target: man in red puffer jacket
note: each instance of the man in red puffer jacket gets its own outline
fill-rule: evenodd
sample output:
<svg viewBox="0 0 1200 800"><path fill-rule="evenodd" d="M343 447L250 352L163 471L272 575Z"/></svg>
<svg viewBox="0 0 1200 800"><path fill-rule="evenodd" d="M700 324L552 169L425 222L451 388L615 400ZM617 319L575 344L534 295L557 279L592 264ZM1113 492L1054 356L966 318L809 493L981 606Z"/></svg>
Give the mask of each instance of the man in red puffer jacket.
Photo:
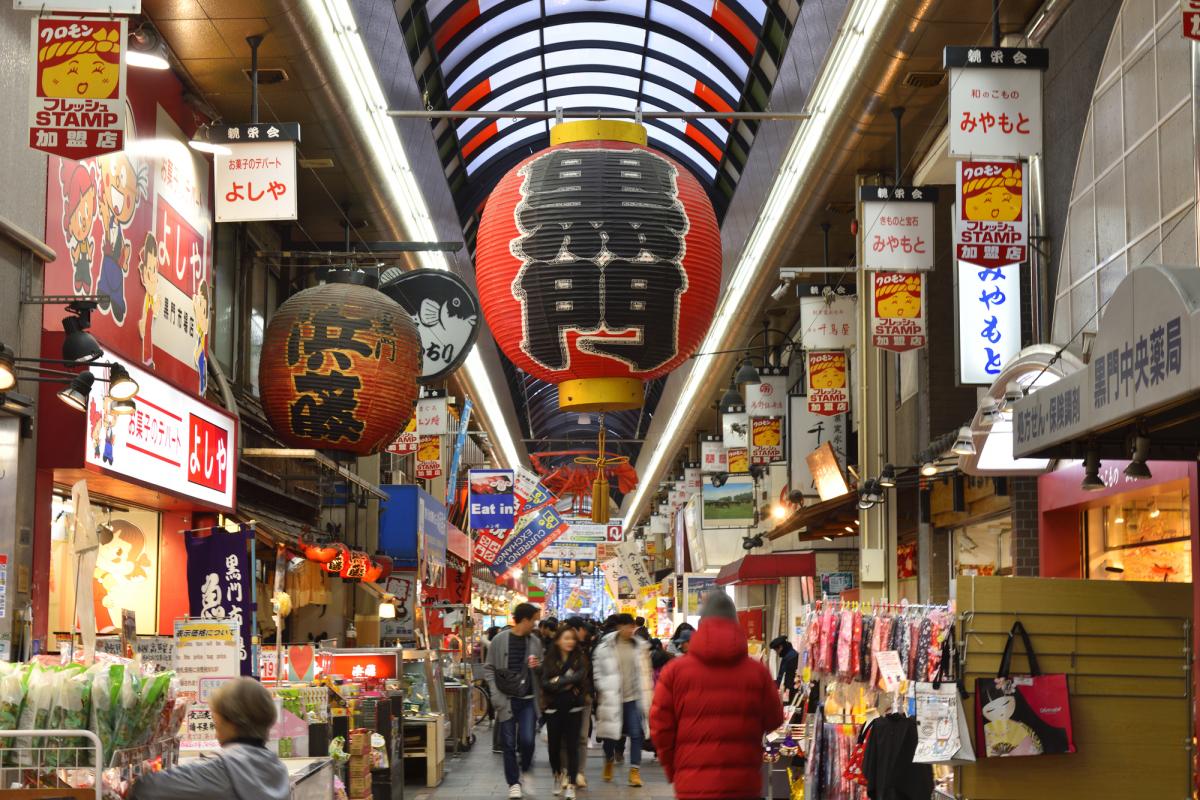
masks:
<svg viewBox="0 0 1200 800"><path fill-rule="evenodd" d="M726 594L716 590L705 599L699 628L691 638L688 653L667 663L655 690L650 718L651 737L657 749L657 756L675 790L675 797L684 800L745 800L762 796L762 736L783 724L782 700L767 668L747 656L747 640L738 623L734 604Z"/></svg>

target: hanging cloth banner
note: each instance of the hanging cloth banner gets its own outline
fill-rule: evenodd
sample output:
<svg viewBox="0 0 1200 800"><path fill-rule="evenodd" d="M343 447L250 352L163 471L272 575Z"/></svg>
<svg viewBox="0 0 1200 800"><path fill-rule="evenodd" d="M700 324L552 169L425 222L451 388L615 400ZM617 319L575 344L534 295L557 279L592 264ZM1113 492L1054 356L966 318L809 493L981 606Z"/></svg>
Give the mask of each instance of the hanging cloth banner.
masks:
<svg viewBox="0 0 1200 800"><path fill-rule="evenodd" d="M957 204L955 214L955 248L959 261L987 268L996 268L1025 262L1028 253L1027 218L1025 211L1022 164L1014 161L960 161L956 169Z"/></svg>
<svg viewBox="0 0 1200 800"><path fill-rule="evenodd" d="M190 617L211 620L226 620L238 623L240 630L239 656L242 675L252 675L257 665L250 657L252 640L256 633L254 566L250 545L255 531L251 526L243 526L232 534L222 527L214 527L205 531L192 531L185 534L189 611Z"/></svg>
<svg viewBox="0 0 1200 800"><path fill-rule="evenodd" d="M461 418L447 476L445 498L448 507L453 503L456 494L458 478L458 469L467 437L468 428L473 408L472 400L468 397L464 402Z"/></svg>
<svg viewBox="0 0 1200 800"><path fill-rule="evenodd" d="M495 470L473 469L468 474L470 485L470 525L473 530L508 531L513 528L515 515L517 510L514 495L514 470Z"/></svg>
<svg viewBox="0 0 1200 800"><path fill-rule="evenodd" d="M878 348L894 352L904 352L924 347L927 343L925 281L925 273L876 272L871 274L873 285L872 310L872 342Z"/></svg>
<svg viewBox="0 0 1200 800"><path fill-rule="evenodd" d="M556 509L551 506L547 506L522 518L521 523L505 543L489 567L494 574L499 576L515 568L522 567L537 556L567 530L568 526Z"/></svg>

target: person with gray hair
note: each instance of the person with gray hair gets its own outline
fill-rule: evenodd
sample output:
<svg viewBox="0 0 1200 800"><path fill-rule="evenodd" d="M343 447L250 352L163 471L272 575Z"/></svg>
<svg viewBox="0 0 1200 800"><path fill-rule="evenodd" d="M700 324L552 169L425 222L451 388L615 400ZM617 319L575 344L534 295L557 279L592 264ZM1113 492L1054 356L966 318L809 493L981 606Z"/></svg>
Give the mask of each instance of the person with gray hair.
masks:
<svg viewBox="0 0 1200 800"><path fill-rule="evenodd" d="M291 784L288 770L276 754L267 749L266 744L277 718L275 702L270 693L254 678L242 677L222 684L209 698L209 705L221 751L214 757L206 757L162 772L145 775L137 780L130 796L131 800L206 800L211 797L226 800L290 800Z"/></svg>

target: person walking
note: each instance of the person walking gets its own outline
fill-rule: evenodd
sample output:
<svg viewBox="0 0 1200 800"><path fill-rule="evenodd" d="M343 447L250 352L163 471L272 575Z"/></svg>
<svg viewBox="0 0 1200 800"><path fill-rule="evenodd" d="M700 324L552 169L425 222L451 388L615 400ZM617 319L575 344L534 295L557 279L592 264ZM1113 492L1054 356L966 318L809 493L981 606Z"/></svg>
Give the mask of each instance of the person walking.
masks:
<svg viewBox="0 0 1200 800"><path fill-rule="evenodd" d="M555 783L554 795L563 794L569 800L574 797L580 768L578 745L584 710L590 694L588 659L574 629L569 624L562 624L554 634L541 670L542 707L547 723L549 756Z"/></svg>
<svg viewBox="0 0 1200 800"><path fill-rule="evenodd" d="M650 732L668 780L674 784L675 797L684 800L744 800L761 797L762 736L783 724L783 707L774 682L765 666L748 657L746 637L737 622L736 607L727 595L715 592L706 597L698 630L690 639L687 655L675 659L664 668L656 690L650 716Z"/></svg>
<svg viewBox="0 0 1200 800"><path fill-rule="evenodd" d="M522 778L531 769L536 737L538 678L543 653L542 642L534 631L540 611L537 606L522 602L514 608L512 626L496 635L492 641L484 671L499 725L506 782L509 786L508 797L517 800L523 797Z"/></svg>
<svg viewBox="0 0 1200 800"><path fill-rule="evenodd" d="M799 664L799 653L792 645L786 636L780 635L770 642L770 649L775 652L779 659L776 678L776 684L784 690L788 705L794 702L796 692L795 679Z"/></svg>
<svg viewBox="0 0 1200 800"><path fill-rule="evenodd" d="M628 781L630 786L639 787L643 785L640 773L642 746L647 733L646 720L651 705L654 689L648 642L634 634L638 626L630 614L620 614L613 620L615 629L601 640L595 651L594 669L597 694L596 734L604 743L605 762L603 776L605 782L612 781L619 739L627 736L630 744Z"/></svg>
<svg viewBox="0 0 1200 800"><path fill-rule="evenodd" d="M575 775L575 784L577 789L587 789L587 782L585 772L588 754L588 744L592 729L593 689L594 682L592 653L595 643L595 629L587 620L576 616L567 619L566 624L574 630L578 641L578 648L584 656L587 669L586 685L590 688L584 699L578 743L578 769ZM564 742L564 748L570 745ZM565 762L566 758L565 751L563 757Z"/></svg>

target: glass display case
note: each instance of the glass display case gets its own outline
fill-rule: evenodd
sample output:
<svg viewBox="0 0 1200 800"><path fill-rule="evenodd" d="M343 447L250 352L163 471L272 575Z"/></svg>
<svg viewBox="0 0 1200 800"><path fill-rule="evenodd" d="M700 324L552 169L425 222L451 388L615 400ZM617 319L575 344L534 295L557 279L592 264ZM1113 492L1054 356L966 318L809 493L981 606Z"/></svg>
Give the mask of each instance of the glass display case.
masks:
<svg viewBox="0 0 1200 800"><path fill-rule="evenodd" d="M445 682L442 663L437 652L429 650L404 650L402 664L404 676L408 685L405 711L405 715L446 715Z"/></svg>

